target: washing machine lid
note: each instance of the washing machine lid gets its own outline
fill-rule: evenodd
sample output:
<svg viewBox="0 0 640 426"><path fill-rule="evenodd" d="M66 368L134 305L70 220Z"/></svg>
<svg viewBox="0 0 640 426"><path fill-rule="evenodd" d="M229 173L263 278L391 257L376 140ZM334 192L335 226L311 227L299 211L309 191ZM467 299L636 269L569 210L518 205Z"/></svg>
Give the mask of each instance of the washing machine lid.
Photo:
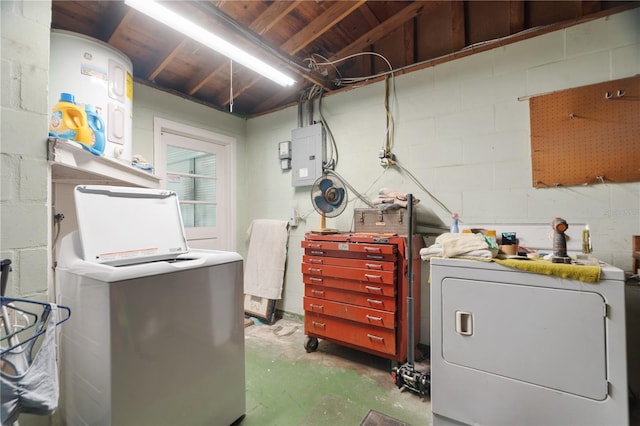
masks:
<svg viewBox="0 0 640 426"><path fill-rule="evenodd" d="M183 225L177 194L173 191L154 189L93 185L78 185L74 191L79 236L82 246L83 257L85 261L116 266L160 260L172 259L189 251Z"/></svg>

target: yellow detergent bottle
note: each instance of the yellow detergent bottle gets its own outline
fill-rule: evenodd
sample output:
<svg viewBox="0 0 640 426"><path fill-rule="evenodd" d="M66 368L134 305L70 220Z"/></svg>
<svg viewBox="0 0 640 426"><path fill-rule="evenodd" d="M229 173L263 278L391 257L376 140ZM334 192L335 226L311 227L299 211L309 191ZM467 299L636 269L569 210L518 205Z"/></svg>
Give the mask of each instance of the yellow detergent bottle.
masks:
<svg viewBox="0 0 640 426"><path fill-rule="evenodd" d="M73 140L79 142L88 146L92 146L92 133L87 121L87 116L85 111L76 104L73 94L67 93L61 93L60 100L53 108L49 129L49 136Z"/></svg>

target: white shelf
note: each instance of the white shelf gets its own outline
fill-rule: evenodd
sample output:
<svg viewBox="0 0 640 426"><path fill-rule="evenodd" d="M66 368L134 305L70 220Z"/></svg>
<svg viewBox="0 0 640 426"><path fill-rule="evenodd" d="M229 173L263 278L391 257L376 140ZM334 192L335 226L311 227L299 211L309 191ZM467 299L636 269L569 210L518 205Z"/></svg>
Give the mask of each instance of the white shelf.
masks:
<svg viewBox="0 0 640 426"><path fill-rule="evenodd" d="M98 184L155 188L160 188L160 179L153 174L131 166L124 162L104 157L94 155L85 150L76 143L65 139L48 138L48 159L51 165L52 181L59 183Z"/></svg>

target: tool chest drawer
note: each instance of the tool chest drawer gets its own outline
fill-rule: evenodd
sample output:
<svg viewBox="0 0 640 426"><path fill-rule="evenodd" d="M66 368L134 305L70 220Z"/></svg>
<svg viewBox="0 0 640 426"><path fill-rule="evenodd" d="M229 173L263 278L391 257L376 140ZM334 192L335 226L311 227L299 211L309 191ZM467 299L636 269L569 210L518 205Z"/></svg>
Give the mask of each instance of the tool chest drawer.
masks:
<svg viewBox="0 0 640 426"><path fill-rule="evenodd" d="M306 240L302 242L302 248L314 250L319 252L332 251L351 252L352 254L361 253L377 255L394 254L398 251L394 245L386 244L376 244L358 243L340 242L318 241L310 241Z"/></svg>
<svg viewBox="0 0 640 426"><path fill-rule="evenodd" d="M309 241L303 240L302 245L305 255L314 256L322 256L334 258L343 258L384 261L395 262L397 258L397 248L392 245L357 243L353 243L317 241Z"/></svg>
<svg viewBox="0 0 640 426"><path fill-rule="evenodd" d="M361 326L355 323L340 318L311 313L305 313L305 331L326 339L341 342L347 346L354 347L383 356L396 355L396 334L394 330L390 330L378 327L371 327Z"/></svg>
<svg viewBox="0 0 640 426"><path fill-rule="evenodd" d="M322 286L318 286L308 283L305 287L305 296L318 299L337 300L351 304L389 311L395 311L396 307L395 297L391 296L383 296L364 294L360 292L355 292Z"/></svg>
<svg viewBox="0 0 640 426"><path fill-rule="evenodd" d="M321 286L351 291L362 293L373 296L387 296L396 298L396 288L394 285L384 284L381 285L364 282L347 280L339 278L323 277L312 276L307 274L303 274L303 282L306 284L312 284L317 286Z"/></svg>
<svg viewBox="0 0 640 426"><path fill-rule="evenodd" d="M394 284L396 276L395 271L374 271L367 269L353 268L338 266L310 264L304 263L302 265L302 273L317 276L321 276L341 278L372 283L379 283Z"/></svg>
<svg viewBox="0 0 640 426"><path fill-rule="evenodd" d="M305 311L313 312L345 319L368 325L386 328L394 330L395 325L395 313L392 311L386 311L364 307L356 305L306 297L304 297L304 307Z"/></svg>
<svg viewBox="0 0 640 426"><path fill-rule="evenodd" d="M362 259L340 258L325 256L311 256L303 255L303 263L314 265L326 265L350 267L365 269L376 271L396 271L396 265L395 261L379 261Z"/></svg>
<svg viewBox="0 0 640 426"><path fill-rule="evenodd" d="M305 314L305 349L309 352L316 350L320 338L394 360L405 361L407 352L407 333L406 302L408 283L406 272L408 262L405 258L408 238L400 236L382 236L356 234L339 234L327 235L307 234L300 245L304 250L301 265L304 287L303 305ZM418 256L414 268L414 298L419 299L419 292L415 291L420 285ZM419 323L414 333L419 337Z"/></svg>

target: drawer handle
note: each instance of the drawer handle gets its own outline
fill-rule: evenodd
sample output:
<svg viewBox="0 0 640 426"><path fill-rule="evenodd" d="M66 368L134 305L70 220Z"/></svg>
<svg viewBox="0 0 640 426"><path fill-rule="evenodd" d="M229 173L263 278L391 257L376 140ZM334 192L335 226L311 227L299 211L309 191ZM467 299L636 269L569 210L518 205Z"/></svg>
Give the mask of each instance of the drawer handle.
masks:
<svg viewBox="0 0 640 426"><path fill-rule="evenodd" d="M380 255L376 255L368 254L366 255L367 259L380 260L384 259L384 257Z"/></svg>
<svg viewBox="0 0 640 426"><path fill-rule="evenodd" d="M382 277L380 275L364 274L365 278L372 280L380 280Z"/></svg>
<svg viewBox="0 0 640 426"><path fill-rule="evenodd" d="M312 321L312 325L315 327L317 327L325 329L326 327L325 323L315 322L317 321Z"/></svg>
<svg viewBox="0 0 640 426"><path fill-rule="evenodd" d="M382 250L378 247L374 247L366 246L364 248L365 252L369 252L380 253L381 251Z"/></svg>
<svg viewBox="0 0 640 426"><path fill-rule="evenodd" d="M312 289L311 292L312 294L323 295L326 293L323 291Z"/></svg>
<svg viewBox="0 0 640 426"><path fill-rule="evenodd" d="M367 337L370 339L375 340L380 342L384 342L384 338L382 337L376 336L371 334L367 334Z"/></svg>
<svg viewBox="0 0 640 426"><path fill-rule="evenodd" d="M382 318L380 317L373 316L369 315L365 315L367 316L365 317L371 321L373 321L382 322Z"/></svg>
<svg viewBox="0 0 640 426"><path fill-rule="evenodd" d="M308 259L309 264L310 263L321 264L323 263L322 259L318 259L310 258L312 259Z"/></svg>
<svg viewBox="0 0 640 426"><path fill-rule="evenodd" d="M365 286L365 288L369 291L377 292L382 293L382 288L380 287Z"/></svg>
<svg viewBox="0 0 640 426"><path fill-rule="evenodd" d="M316 244L308 243L309 248L322 248L322 245L320 244Z"/></svg>
<svg viewBox="0 0 640 426"><path fill-rule="evenodd" d="M365 267L369 269L382 270L382 268L383 268L381 264L373 264L367 263L366 262Z"/></svg>
<svg viewBox="0 0 640 426"><path fill-rule="evenodd" d="M324 253L324 251L311 251L311 254L316 255L323 255Z"/></svg>
<svg viewBox="0 0 640 426"><path fill-rule="evenodd" d="M316 310L323 311L324 309L323 305L310 304L310 306L312 310Z"/></svg>
<svg viewBox="0 0 640 426"><path fill-rule="evenodd" d="M322 271L322 269L317 268L313 268L309 267L308 270L310 272L317 273L321 273Z"/></svg>
<svg viewBox="0 0 640 426"><path fill-rule="evenodd" d="M323 282L323 279L322 278L314 277L309 277L310 282L311 281L318 282Z"/></svg>
<svg viewBox="0 0 640 426"><path fill-rule="evenodd" d="M378 305L383 305L383 302L379 300L373 299L367 299L367 301L369 304Z"/></svg>

